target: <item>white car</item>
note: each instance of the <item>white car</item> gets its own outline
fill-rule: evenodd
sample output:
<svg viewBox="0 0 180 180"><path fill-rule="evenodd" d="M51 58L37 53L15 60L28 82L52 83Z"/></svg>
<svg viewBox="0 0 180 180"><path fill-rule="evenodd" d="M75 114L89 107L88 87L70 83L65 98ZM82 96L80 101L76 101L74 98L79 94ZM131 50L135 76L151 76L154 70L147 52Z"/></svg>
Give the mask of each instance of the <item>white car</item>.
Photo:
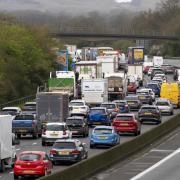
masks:
<svg viewBox="0 0 180 180"><path fill-rule="evenodd" d="M137 91L144 93L143 92L145 93L147 92L151 95L153 102L155 99L155 94L152 89L148 88L143 88Z"/></svg>
<svg viewBox="0 0 180 180"><path fill-rule="evenodd" d="M3 112L13 116L14 119L16 115L18 115L22 114L22 111L20 107L4 107L2 110Z"/></svg>
<svg viewBox="0 0 180 180"><path fill-rule="evenodd" d="M173 106L169 100L164 98L158 98L157 100L156 98L155 104L159 109L160 110L162 114L166 114L173 115L174 114L173 107Z"/></svg>
<svg viewBox="0 0 180 180"><path fill-rule="evenodd" d="M69 111L71 116L78 115L82 115L87 116L88 112L89 112L89 108L85 101L80 99L78 100L74 100L70 101L69 106Z"/></svg>
<svg viewBox="0 0 180 180"><path fill-rule="evenodd" d="M154 78L156 78L157 77L162 79L165 84L167 81L166 75L164 74L155 74Z"/></svg>
<svg viewBox="0 0 180 180"><path fill-rule="evenodd" d="M42 146L44 146L49 143L49 144L53 144L56 140L61 139L67 139L72 138L72 133L69 129L65 122L51 122L53 123L48 123L46 124L42 133Z"/></svg>

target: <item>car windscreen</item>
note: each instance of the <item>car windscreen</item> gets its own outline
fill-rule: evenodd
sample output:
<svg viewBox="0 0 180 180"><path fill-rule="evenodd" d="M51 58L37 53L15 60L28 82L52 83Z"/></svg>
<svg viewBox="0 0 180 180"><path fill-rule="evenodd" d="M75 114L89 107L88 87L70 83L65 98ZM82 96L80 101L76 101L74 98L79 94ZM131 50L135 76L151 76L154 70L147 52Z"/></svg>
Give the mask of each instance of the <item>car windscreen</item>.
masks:
<svg viewBox="0 0 180 180"><path fill-rule="evenodd" d="M34 116L32 115L19 115L15 117L14 120L34 120Z"/></svg>
<svg viewBox="0 0 180 180"><path fill-rule="evenodd" d="M91 109L90 112L90 114L105 114L105 109Z"/></svg>
<svg viewBox="0 0 180 180"><path fill-rule="evenodd" d="M82 102L71 102L70 101L69 106L84 106L84 103Z"/></svg>
<svg viewBox="0 0 180 180"><path fill-rule="evenodd" d="M115 104L101 104L101 107L104 107L108 109L112 109L116 108Z"/></svg>
<svg viewBox="0 0 180 180"><path fill-rule="evenodd" d="M112 129L107 129L103 128L105 129L101 128L96 128L94 131L95 134L112 134Z"/></svg>
<svg viewBox="0 0 180 180"><path fill-rule="evenodd" d="M53 146L53 148L60 149L75 149L75 147L76 147L74 142L56 142Z"/></svg>
<svg viewBox="0 0 180 180"><path fill-rule="evenodd" d="M19 160L24 161L36 161L40 160L41 156L38 154L34 154L31 153L27 154L23 154L19 156Z"/></svg>
<svg viewBox="0 0 180 180"><path fill-rule="evenodd" d="M117 116L115 120L120 121L126 121L133 120L133 116Z"/></svg>
<svg viewBox="0 0 180 180"><path fill-rule="evenodd" d="M169 106L169 103L165 101L159 101L155 103L157 104L155 105L160 106Z"/></svg>
<svg viewBox="0 0 180 180"><path fill-rule="evenodd" d="M83 124L83 120L81 119L67 119L66 122L68 124Z"/></svg>
<svg viewBox="0 0 180 180"><path fill-rule="evenodd" d="M50 124L51 125L46 125L45 129L48 131L63 131L64 129L64 125Z"/></svg>

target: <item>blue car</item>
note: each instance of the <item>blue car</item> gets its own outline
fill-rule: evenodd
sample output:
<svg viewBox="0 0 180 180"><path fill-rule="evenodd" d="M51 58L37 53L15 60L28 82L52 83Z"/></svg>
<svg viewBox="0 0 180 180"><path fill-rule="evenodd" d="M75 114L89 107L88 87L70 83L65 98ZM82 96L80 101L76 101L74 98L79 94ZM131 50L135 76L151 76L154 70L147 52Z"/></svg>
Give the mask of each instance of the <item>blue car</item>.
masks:
<svg viewBox="0 0 180 180"><path fill-rule="evenodd" d="M100 146L114 146L120 143L120 137L115 130L114 127L110 126L96 126L93 130L91 135L90 138L90 148L93 148L99 145Z"/></svg>
<svg viewBox="0 0 180 180"><path fill-rule="evenodd" d="M160 95L160 87L158 83L146 83L148 84L144 87L152 89L155 94L155 95L159 97Z"/></svg>
<svg viewBox="0 0 180 180"><path fill-rule="evenodd" d="M116 101L112 101L116 103L119 109L119 112L122 113L129 113L130 112L130 108L126 100L114 100Z"/></svg>
<svg viewBox="0 0 180 180"><path fill-rule="evenodd" d="M110 125L111 123L110 117L110 113L108 112L106 108L102 107L95 107L91 108L89 112L87 117L87 121L89 126L96 125Z"/></svg>

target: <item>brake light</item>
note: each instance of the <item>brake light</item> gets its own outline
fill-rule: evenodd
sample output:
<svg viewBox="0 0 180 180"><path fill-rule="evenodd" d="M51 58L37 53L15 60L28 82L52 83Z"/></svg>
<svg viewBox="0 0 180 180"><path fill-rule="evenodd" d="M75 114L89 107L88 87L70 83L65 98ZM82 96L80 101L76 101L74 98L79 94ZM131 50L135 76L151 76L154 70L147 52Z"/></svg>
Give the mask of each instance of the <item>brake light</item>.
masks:
<svg viewBox="0 0 180 180"><path fill-rule="evenodd" d="M135 121L133 121L128 123L130 124L128 125L132 126L136 126L137 125Z"/></svg>
<svg viewBox="0 0 180 180"><path fill-rule="evenodd" d="M50 154L53 155L54 155L58 152L55 150L50 150Z"/></svg>
<svg viewBox="0 0 180 180"><path fill-rule="evenodd" d="M118 112L119 111L117 107L116 109L113 110L113 112Z"/></svg>
<svg viewBox="0 0 180 180"><path fill-rule="evenodd" d="M76 155L80 154L80 151L76 150L74 150L73 149L72 154Z"/></svg>
<svg viewBox="0 0 180 180"><path fill-rule="evenodd" d="M67 134L66 131L63 131L63 135L66 135Z"/></svg>

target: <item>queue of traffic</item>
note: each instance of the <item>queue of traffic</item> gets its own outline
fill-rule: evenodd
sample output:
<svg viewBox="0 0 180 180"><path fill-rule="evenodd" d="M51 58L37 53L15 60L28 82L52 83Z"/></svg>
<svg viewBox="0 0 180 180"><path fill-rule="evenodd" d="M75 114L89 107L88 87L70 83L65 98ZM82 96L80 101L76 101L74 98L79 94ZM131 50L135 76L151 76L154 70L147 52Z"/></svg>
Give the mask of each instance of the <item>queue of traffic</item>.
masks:
<svg viewBox="0 0 180 180"><path fill-rule="evenodd" d="M40 138L42 147L52 145L49 153L41 151L24 151L17 155L13 167L14 179L21 177L31 176L36 177L44 176L52 173L53 165L57 165L62 162L69 162L74 163L88 158L88 146L80 140L78 136L85 137L89 137L89 147L90 149L115 146L120 144L121 138L123 134L130 135L132 134L136 136L140 135L143 123L149 123L160 124L162 121L162 116L166 115L170 116L174 114L174 108L179 108L180 102L180 90L178 82L168 82L167 73L173 73L170 71L165 71L163 64L157 66L144 67L144 74L148 73L143 80L136 75L129 75L124 72L122 77L122 71L118 83L118 91L120 88L121 96L114 96L112 92L108 94L108 92L106 101L98 102L97 104L86 102L85 97L82 90L80 98L71 100L67 102L67 93L59 95L58 88L52 92L54 86L51 86L50 92L37 94L35 102L26 102L22 109L19 107L4 107L1 111L5 114L10 114L12 117L12 133L14 133L18 139L20 139L25 136L31 135L33 139ZM90 96L90 91L86 91L91 83L88 80L83 86L83 78L82 81L82 89L86 88L85 92ZM102 89L111 90L109 84L98 91L100 91L100 96L104 96L106 94L102 94ZM62 112L60 121L54 120L60 117L56 112ZM100 82L98 79L98 83L92 86L98 89ZM55 104L50 103L51 99ZM57 100L62 102L55 103ZM95 82L96 78L91 80ZM56 82L57 78L52 80ZM47 94L48 98L44 99ZM112 79L109 80L113 83ZM42 95L42 99L39 95Z"/></svg>

